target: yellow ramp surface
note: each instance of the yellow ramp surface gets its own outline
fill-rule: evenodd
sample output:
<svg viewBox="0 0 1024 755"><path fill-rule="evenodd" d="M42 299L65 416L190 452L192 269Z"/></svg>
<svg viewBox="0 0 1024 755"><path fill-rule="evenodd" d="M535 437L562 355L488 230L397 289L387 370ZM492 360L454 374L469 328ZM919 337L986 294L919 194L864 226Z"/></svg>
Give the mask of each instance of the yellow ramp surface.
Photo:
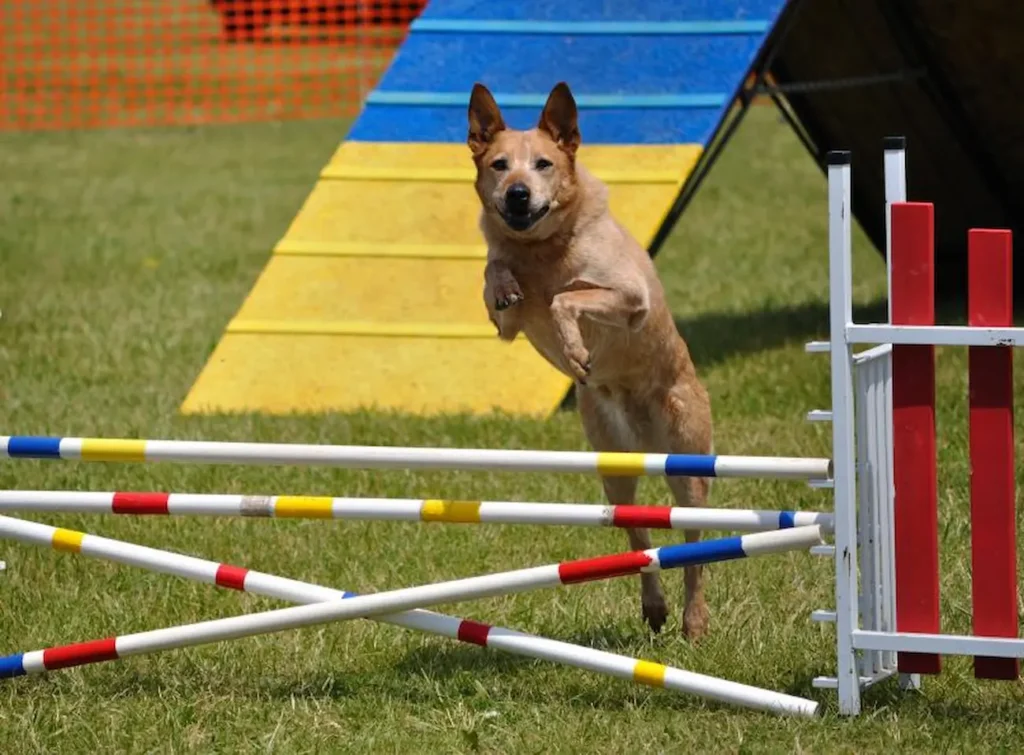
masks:
<svg viewBox="0 0 1024 755"><path fill-rule="evenodd" d="M203 369L182 406L184 413L232 412L289 413L384 409L416 414L499 411L544 417L558 407L571 383L539 356L522 336L511 344L499 341L487 316L482 297L485 250L478 226L479 204L473 188L474 170L465 144L345 142L338 148ZM609 184L611 210L642 244L648 244L701 152L699 145L594 146L580 148L581 163Z"/></svg>

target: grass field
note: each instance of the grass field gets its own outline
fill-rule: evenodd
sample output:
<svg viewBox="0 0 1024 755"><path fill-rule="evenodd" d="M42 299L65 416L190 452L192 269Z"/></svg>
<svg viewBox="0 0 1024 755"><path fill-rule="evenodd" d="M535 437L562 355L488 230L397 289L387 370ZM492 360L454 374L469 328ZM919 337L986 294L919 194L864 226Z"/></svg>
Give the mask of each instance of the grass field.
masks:
<svg viewBox="0 0 1024 755"><path fill-rule="evenodd" d="M443 611L823 700L824 716L819 722L778 719L362 621L24 678L0 684L0 752L626 752L1010 751L1019 747L1024 710L1020 684L974 681L968 660L951 659L921 695L901 696L888 684L867 693L863 718L838 719L832 694L811 689L812 677L833 672L833 631L808 621L810 610L831 607L831 563L802 553L713 566L707 571L713 634L695 648L680 638L681 574L664 576L674 613L665 632L652 638L640 620L638 585L631 579L445 607ZM345 128L340 122L191 129L0 136L0 428L10 433L585 450L575 414L534 422L503 417L422 419L371 414L315 417L180 418L177 407ZM769 108L753 111L657 261L672 303L713 399L719 453L828 455L829 427L804 421L805 411L827 405L828 375L826 358L804 354L803 342L827 333L825 180ZM626 539L619 531L299 521L108 519L49 515L43 521L361 592L373 591L622 550ZM0 547L9 568L0 578L0 654L252 611L280 604L27 546ZM596 479L555 476L21 462L0 465L2 487L61 489L168 489L182 491L601 501ZM970 620L964 355L956 350L940 350L940 488L944 631L966 631ZM726 480L715 485L711 502L720 507L825 508L829 495L796 483ZM864 317L882 312L883 266L858 233L855 298ZM643 502L667 503L664 486L646 480L640 488Z"/></svg>

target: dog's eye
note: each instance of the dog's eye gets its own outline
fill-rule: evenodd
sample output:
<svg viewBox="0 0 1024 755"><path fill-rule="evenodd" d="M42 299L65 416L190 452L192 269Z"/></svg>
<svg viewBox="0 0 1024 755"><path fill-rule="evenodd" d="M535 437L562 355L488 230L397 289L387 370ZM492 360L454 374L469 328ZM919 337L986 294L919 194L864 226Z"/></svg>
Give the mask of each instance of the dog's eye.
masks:
<svg viewBox="0 0 1024 755"><path fill-rule="evenodd" d="M538 170L543 170L547 168L552 167L553 163L545 158L539 158L535 163L535 168Z"/></svg>
<svg viewBox="0 0 1024 755"><path fill-rule="evenodd" d="M495 159L491 164L491 168L497 171L502 172L508 170L508 164L507 160L503 158Z"/></svg>

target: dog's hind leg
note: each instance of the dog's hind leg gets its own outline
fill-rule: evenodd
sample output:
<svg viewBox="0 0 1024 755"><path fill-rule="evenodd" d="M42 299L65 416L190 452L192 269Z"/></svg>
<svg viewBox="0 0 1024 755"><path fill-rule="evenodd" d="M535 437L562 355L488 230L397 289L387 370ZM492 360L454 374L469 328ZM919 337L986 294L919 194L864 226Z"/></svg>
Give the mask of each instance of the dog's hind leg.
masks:
<svg viewBox="0 0 1024 755"><path fill-rule="evenodd" d="M627 426L622 425L622 418L609 416L591 387L577 385L578 405L585 433L595 451L637 451L634 437ZM644 573L640 575L641 589L641 605L643 618L653 631L659 632L667 620L668 610L659 575L655 573ZM615 477L602 477L605 495L610 505L634 505L638 481L637 477ZM645 528L629 528L626 532L631 550L645 550L652 547L650 532Z"/></svg>
<svg viewBox="0 0 1024 755"><path fill-rule="evenodd" d="M642 617L654 632L659 632L668 619L668 609L658 573L642 573L640 576ZM602 481L607 499L611 505L631 505L635 503L635 496L639 478L631 477L605 477ZM645 550L652 547L650 532L645 528L628 528L626 532L631 550Z"/></svg>
<svg viewBox="0 0 1024 755"><path fill-rule="evenodd" d="M685 599L682 627L685 636L695 641L707 633L709 627L710 613L704 594L704 574L703 565L684 567ZM675 477L667 479L677 506L689 506L702 507L707 504L710 480L703 478ZM684 534L686 542L692 543L701 540L701 532L697 530L686 530Z"/></svg>
<svg viewBox="0 0 1024 755"><path fill-rule="evenodd" d="M684 388L680 393L688 399L684 401L678 394L669 394L661 417L662 447L670 453L695 454L702 455L712 453L712 429L709 403L704 388L694 384ZM704 593L704 568L698 565L684 568L685 600L682 625L685 636L695 640L707 634L710 614ZM711 482L710 478L690 477L667 477L667 481L677 506L704 507L708 505ZM702 536L700 530L688 530L684 533L686 542L698 542Z"/></svg>

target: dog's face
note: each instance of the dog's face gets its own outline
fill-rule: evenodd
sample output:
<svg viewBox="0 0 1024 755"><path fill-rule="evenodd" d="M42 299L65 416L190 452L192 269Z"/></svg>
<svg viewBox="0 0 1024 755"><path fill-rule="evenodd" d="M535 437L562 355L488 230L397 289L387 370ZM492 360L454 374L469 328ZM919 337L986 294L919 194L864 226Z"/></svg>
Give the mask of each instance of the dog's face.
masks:
<svg viewBox="0 0 1024 755"><path fill-rule="evenodd" d="M567 85L561 82L551 92L536 128L524 131L507 129L498 106L490 92L481 84L475 84L470 100L468 142L477 170L476 190L487 214L495 219L499 227L517 237L545 237L556 228L561 211L571 202L576 192L575 154L580 142L575 101Z"/></svg>

